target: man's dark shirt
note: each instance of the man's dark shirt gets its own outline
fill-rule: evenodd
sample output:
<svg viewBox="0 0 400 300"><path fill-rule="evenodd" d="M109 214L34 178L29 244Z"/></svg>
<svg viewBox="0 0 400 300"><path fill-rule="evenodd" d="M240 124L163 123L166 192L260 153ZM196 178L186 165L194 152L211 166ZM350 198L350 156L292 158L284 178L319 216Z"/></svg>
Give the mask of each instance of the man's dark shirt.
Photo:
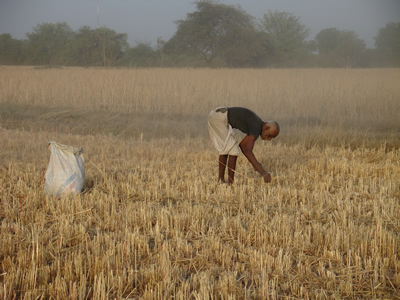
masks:
<svg viewBox="0 0 400 300"><path fill-rule="evenodd" d="M240 107L228 107L228 123L234 128L238 129L244 133L254 136L256 140L260 135L262 131L263 122L260 117L258 117L255 113L250 110L246 108Z"/></svg>

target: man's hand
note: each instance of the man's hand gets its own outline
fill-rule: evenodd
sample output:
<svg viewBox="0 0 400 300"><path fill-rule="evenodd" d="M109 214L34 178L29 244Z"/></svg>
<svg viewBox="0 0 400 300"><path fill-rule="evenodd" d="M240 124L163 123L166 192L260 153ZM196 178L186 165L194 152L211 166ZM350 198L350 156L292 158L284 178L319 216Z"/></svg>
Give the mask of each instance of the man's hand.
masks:
<svg viewBox="0 0 400 300"><path fill-rule="evenodd" d="M270 183L272 179L271 175L269 173L265 173L262 175L265 183Z"/></svg>
<svg viewBox="0 0 400 300"><path fill-rule="evenodd" d="M242 141L239 145L243 153L252 165L254 169L255 170L259 172L263 177L265 183L269 183L272 179L270 174L263 169L262 165L258 162L253 153L253 149L255 141L255 138L251 135L247 135Z"/></svg>

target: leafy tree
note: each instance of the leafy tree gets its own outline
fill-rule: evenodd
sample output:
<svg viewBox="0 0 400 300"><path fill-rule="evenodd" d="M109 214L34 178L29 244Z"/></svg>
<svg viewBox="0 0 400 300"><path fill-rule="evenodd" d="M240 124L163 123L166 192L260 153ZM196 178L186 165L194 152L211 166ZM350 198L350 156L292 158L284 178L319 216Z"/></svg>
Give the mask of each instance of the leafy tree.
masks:
<svg viewBox="0 0 400 300"><path fill-rule="evenodd" d="M28 40L28 47L30 55L30 62L36 64L63 64L65 61L70 49L69 48L70 44L74 37L74 33L67 23L63 22L60 22L55 24L49 23L42 23L33 28L33 32L27 34Z"/></svg>
<svg viewBox="0 0 400 300"><path fill-rule="evenodd" d="M100 52L98 49L98 45L97 37L94 30L87 26L82 26L77 32L71 46L71 52L69 57L69 61L71 65L84 66L95 66L102 65L102 57Z"/></svg>
<svg viewBox="0 0 400 300"><path fill-rule="evenodd" d="M97 50L100 51L102 59L103 66L110 65L115 65L129 47L127 40L127 33L117 33L113 30L106 27L102 27L95 30L95 34L97 38L96 43Z"/></svg>
<svg viewBox="0 0 400 300"><path fill-rule="evenodd" d="M127 50L121 63L130 67L152 67L156 66L157 62L157 53L149 44L145 43L139 43L134 47Z"/></svg>
<svg viewBox="0 0 400 300"><path fill-rule="evenodd" d="M400 67L400 22L397 23L391 22L384 27L379 29L378 35L375 38L375 45L378 52L382 58L385 65L389 66L393 66Z"/></svg>
<svg viewBox="0 0 400 300"><path fill-rule="evenodd" d="M341 58L340 62L341 66L348 67L357 67L363 55L366 48L365 42L363 40L359 39L357 34L353 31L344 30L342 33L339 46L337 52Z"/></svg>
<svg viewBox="0 0 400 300"><path fill-rule="evenodd" d="M188 54L199 58L205 62L207 66L212 66L217 59L229 66L242 66L248 64L250 60L260 54L261 50L261 45L258 39L253 18L245 12L239 7L221 4L213 1L196 1L197 11L187 14L186 19L177 21L178 28L176 34L165 44L165 49L168 53L179 54Z"/></svg>
<svg viewBox="0 0 400 300"><path fill-rule="evenodd" d="M263 66L268 46L263 39L262 33L254 28L241 28L239 27L228 35L221 41L222 53L220 57L223 58L227 66L232 67L261 67Z"/></svg>
<svg viewBox="0 0 400 300"><path fill-rule="evenodd" d="M322 30L316 35L315 39L317 43L317 49L319 53L319 54L323 55L328 54L332 52L338 47L340 38L340 32L338 29L334 28L329 28Z"/></svg>
<svg viewBox="0 0 400 300"><path fill-rule="evenodd" d="M18 40L14 39L13 39L11 35L7 33L0 35L0 64L5 65L13 65L21 63L22 57L21 58L22 52L22 42Z"/></svg>
<svg viewBox="0 0 400 300"><path fill-rule="evenodd" d="M164 63L164 49L166 42L166 41L161 38L163 37L158 37L157 40L157 52L160 58L160 67L162 67Z"/></svg>
<svg viewBox="0 0 400 300"><path fill-rule="evenodd" d="M265 40L272 50L272 60L274 65L297 65L309 52L309 44L305 41L311 31L304 25L300 23L300 18L293 15L287 12L272 11L268 11L268 13L263 15L262 23L262 27L265 33Z"/></svg>
<svg viewBox="0 0 400 300"><path fill-rule="evenodd" d="M365 43L363 40L359 39L356 33L352 31L343 30L339 30L335 28L328 28L323 30L322 30L317 34L315 38L319 55L319 62L321 66L328 67L355 67L361 59L365 50Z"/></svg>
<svg viewBox="0 0 400 300"><path fill-rule="evenodd" d="M127 36L125 33L121 34L116 33L115 31L106 27L102 27L97 29L92 29L88 26L83 26L77 32L71 47L70 61L72 65L93 66L105 66L116 65L119 59L124 55L125 51L129 48L129 44L127 42Z"/></svg>

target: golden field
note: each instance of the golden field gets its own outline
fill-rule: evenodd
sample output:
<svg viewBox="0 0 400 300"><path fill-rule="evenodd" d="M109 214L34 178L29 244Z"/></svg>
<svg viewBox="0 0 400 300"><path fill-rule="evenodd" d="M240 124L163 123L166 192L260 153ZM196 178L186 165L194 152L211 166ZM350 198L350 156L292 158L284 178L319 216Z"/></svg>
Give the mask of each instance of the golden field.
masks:
<svg viewBox="0 0 400 300"><path fill-rule="evenodd" d="M130 69L0 67L0 279L0 299L396 299L400 296L400 69L300 69L286 70ZM243 156L239 157L234 187L217 183L218 156L208 139L207 114L216 106L246 106L264 118L277 120L281 126L281 134L270 142L256 141L255 154L261 164L273 174L272 182L265 185ZM44 195L42 175L50 156L46 143L51 140L84 148L86 177L84 191L79 195L56 198Z"/></svg>

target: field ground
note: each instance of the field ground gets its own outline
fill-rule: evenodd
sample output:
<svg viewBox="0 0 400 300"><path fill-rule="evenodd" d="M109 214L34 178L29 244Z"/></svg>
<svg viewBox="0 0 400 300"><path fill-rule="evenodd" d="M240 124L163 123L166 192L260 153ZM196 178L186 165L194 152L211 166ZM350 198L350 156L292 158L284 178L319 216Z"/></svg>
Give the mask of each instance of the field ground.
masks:
<svg viewBox="0 0 400 300"><path fill-rule="evenodd" d="M400 70L160 70L49 69L0 67L0 183L0 298L5 299L260 299L400 299L400 102ZM207 114L213 107L231 103L260 111L260 115L280 121L282 133L271 142L257 141L254 155L272 172L273 182L265 185L243 156L239 157L234 187L217 183L217 156L209 140L206 125ZM51 140L84 148L86 178L83 192L75 196L56 198L44 195L42 176L50 158L46 143Z"/></svg>

